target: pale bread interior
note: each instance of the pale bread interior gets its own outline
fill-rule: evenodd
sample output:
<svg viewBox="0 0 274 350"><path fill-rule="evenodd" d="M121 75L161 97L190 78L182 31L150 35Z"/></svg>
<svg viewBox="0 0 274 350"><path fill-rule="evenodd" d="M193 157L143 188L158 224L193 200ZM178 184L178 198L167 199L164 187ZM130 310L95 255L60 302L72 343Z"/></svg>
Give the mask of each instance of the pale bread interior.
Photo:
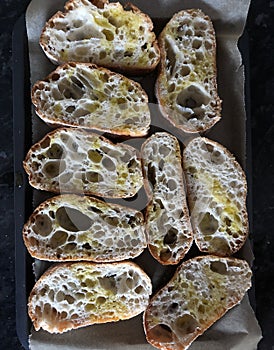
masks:
<svg viewBox="0 0 274 350"><path fill-rule="evenodd" d="M195 240L200 250L219 255L230 255L238 251L245 241L248 231L248 226L246 204L246 194L247 190L246 179L244 173L232 154L221 145L208 139L199 137L191 141L184 150L183 163L187 182L189 203L191 218L195 232Z"/></svg>
<svg viewBox="0 0 274 350"><path fill-rule="evenodd" d="M142 213L125 207L104 202L91 197L72 195L62 195L50 199L40 205L34 212L24 227L23 233L24 241L31 255L39 259L51 261L59 261L88 260L102 262L108 262L125 260L140 255L147 245L144 230L144 221Z"/></svg>
<svg viewBox="0 0 274 350"><path fill-rule="evenodd" d="M123 70L141 70L151 70L155 68L159 60L159 49L155 42L155 35L152 31L153 25L149 17L143 14L138 9L130 10L125 10L120 3L109 3L106 1L99 1L73 0L66 3L66 12L63 14L60 12L48 21L41 35L41 45L45 52L55 63L59 63L72 61L81 62L91 62L106 67L119 68Z"/></svg>
<svg viewBox="0 0 274 350"><path fill-rule="evenodd" d="M145 92L139 84L119 74L114 73L106 69L98 68L93 64L75 63L70 63L59 67L44 81L40 81L35 84L32 94L32 100L36 107L37 114L48 123L94 129L107 131L111 133L124 135L137 136L145 135L149 129L150 123L150 114L148 106L148 99Z"/></svg>
<svg viewBox="0 0 274 350"><path fill-rule="evenodd" d="M59 128L48 134L39 142L31 148L25 160L24 165L26 170L29 175L30 184L35 187L41 189L54 192L69 192L94 194L99 196L114 197L127 197L134 196L143 185L143 181L141 163L138 158L138 154L135 148L124 144L114 144L105 138L93 133L88 132L80 129L70 128Z"/></svg>
<svg viewBox="0 0 274 350"><path fill-rule="evenodd" d="M153 134L144 144L142 148L142 158L145 177L148 181L149 191L153 197L147 207L146 214L146 227L148 238L149 248L155 258L160 262L164 264L175 264L179 262L190 248L193 238L186 200L186 196L184 187L179 143L176 138L166 132Z"/></svg>
<svg viewBox="0 0 274 350"><path fill-rule="evenodd" d="M221 102L217 94L216 77L216 40L213 26L209 18L203 14L201 10L190 10L177 13L165 27L159 38L159 42L162 54L161 61L161 68L156 87L156 92L161 109L164 115L177 127L182 129L187 132L197 132L204 131L215 124L220 118Z"/></svg>
<svg viewBox="0 0 274 350"><path fill-rule="evenodd" d="M37 331L41 328L51 333L61 333L73 329L96 323L103 323L127 319L136 316L144 310L148 303L152 288L150 280L146 274L135 264L127 262L123 262L111 264L96 264L85 262L80 262L76 263L60 263L50 270L45 273L38 281L32 291L29 300L29 314Z"/></svg>
<svg viewBox="0 0 274 350"><path fill-rule="evenodd" d="M153 297L145 313L144 321L147 338L150 343L157 348L170 350L177 349L187 349L192 342L218 319L224 315L226 311L240 302L244 295L251 285L251 277L252 273L246 261L232 258L222 258L214 256L206 256L192 259L183 263L176 273L171 281Z"/></svg>

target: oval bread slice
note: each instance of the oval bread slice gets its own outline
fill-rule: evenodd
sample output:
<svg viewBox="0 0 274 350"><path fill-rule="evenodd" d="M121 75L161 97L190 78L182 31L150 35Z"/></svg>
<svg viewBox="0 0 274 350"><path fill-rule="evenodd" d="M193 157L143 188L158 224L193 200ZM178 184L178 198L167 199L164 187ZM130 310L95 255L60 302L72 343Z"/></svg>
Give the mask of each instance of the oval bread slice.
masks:
<svg viewBox="0 0 274 350"><path fill-rule="evenodd" d="M154 296L150 302L144 314L144 327L147 339L153 346L160 349L171 350L178 349L183 350L188 348L192 342L230 309L241 301L245 293L251 286L251 277L252 273L246 261L233 258L210 256L196 257L185 262L179 267L171 281Z"/></svg>
<svg viewBox="0 0 274 350"><path fill-rule="evenodd" d="M68 194L51 198L41 204L35 210L24 227L23 232L23 236L24 242L31 256L41 260L56 261L65 261L88 260L99 262L108 262L119 261L133 258L141 254L147 245L144 229L144 221L142 213L119 205L110 204L91 197Z"/></svg>
<svg viewBox="0 0 274 350"><path fill-rule="evenodd" d="M195 241L200 251L223 256L231 255L237 251L243 246L248 234L248 219L246 205L247 186L245 174L233 155L223 146L206 138L199 137L192 140L186 147L183 154L183 165L186 177L189 205Z"/></svg>
<svg viewBox="0 0 274 350"><path fill-rule="evenodd" d="M72 61L94 63L102 66L132 74L146 73L152 71L158 65L160 54L153 28L153 24L149 16L141 12L137 7L130 4L124 7L118 2L114 3L110 3L106 0L71 0L66 3L64 13L59 11L51 18L47 22L42 32L40 39L40 44L45 53L52 62L56 64Z"/></svg>
<svg viewBox="0 0 274 350"><path fill-rule="evenodd" d="M137 150L129 145L124 144L114 144L107 139L97 134L79 129L71 128L59 128L49 133L40 141L31 147L24 161L24 167L29 177L30 184L35 188L52 192L63 193L67 192L93 194L98 196L113 197L129 197L134 196L143 184L143 180L141 164Z"/></svg>
<svg viewBox="0 0 274 350"><path fill-rule="evenodd" d="M160 132L153 135L143 143L141 151L145 182L145 188L151 200L148 205L146 211L146 230L148 238L148 246L151 253L161 264L177 264L184 256L191 247L193 240L193 235L186 200L179 142L175 137L165 132Z"/></svg>
<svg viewBox="0 0 274 350"><path fill-rule="evenodd" d="M138 136L146 135L150 125L150 114L148 104L148 98L140 84L123 76L92 64L70 62L59 67L54 71L43 81L38 81L34 86L32 90L32 101L36 108L36 112L46 123L61 126L71 126L97 130L119 135Z"/></svg>
<svg viewBox="0 0 274 350"><path fill-rule="evenodd" d="M160 69L156 85L156 93L162 114L176 127L188 133L203 132L213 126L221 117L221 101L217 94L216 71L216 41L214 29L210 18L198 9L182 10L173 16L161 33L158 39L161 53Z"/></svg>
<svg viewBox="0 0 274 350"><path fill-rule="evenodd" d="M79 262L75 263L60 263L55 265L45 272L35 285L30 294L28 306L29 315L36 330L43 329L51 333L61 333L74 329L98 323L104 323L128 319L133 317L144 311L148 303L152 288L150 279L142 269L134 263L128 262L124 262L104 264L96 264L89 262Z"/></svg>

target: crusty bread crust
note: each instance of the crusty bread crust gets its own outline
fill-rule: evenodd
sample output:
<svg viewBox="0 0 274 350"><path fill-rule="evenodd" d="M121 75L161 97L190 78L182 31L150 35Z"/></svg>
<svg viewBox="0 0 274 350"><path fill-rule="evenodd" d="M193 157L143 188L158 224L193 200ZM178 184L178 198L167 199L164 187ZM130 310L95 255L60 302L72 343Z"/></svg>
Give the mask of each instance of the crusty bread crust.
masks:
<svg viewBox="0 0 274 350"><path fill-rule="evenodd" d="M108 69L88 63L70 62L62 65L48 75L44 80L36 82L32 89L32 101L36 108L36 113L42 120L51 125L77 127L96 130L106 132L113 134L131 136L143 136L147 134L150 126L150 113L148 105L148 98L146 93L142 88L140 84Z"/></svg>
<svg viewBox="0 0 274 350"><path fill-rule="evenodd" d="M252 272L246 261L240 259L219 257L211 255L207 255L194 258L184 262L177 270L170 282L155 295L152 298L144 314L144 328L147 340L150 344L157 348L165 350L186 350L196 338L203 333L229 310L240 302L246 292L251 286L251 280Z"/></svg>
<svg viewBox="0 0 274 350"><path fill-rule="evenodd" d="M146 228L149 249L154 258L164 265L171 264L177 264L185 255L191 247L193 240L193 236L186 199L183 174L181 162L181 155L179 142L175 137L165 132L158 132L150 137L143 143L141 152L143 168L145 189L149 198L151 199L147 206L145 216Z"/></svg>
<svg viewBox="0 0 274 350"><path fill-rule="evenodd" d="M49 133L40 141L32 146L27 154L23 164L25 170L29 177L29 183L35 188L48 191L55 193L82 193L113 198L133 197L143 185L143 180L141 164L139 153L136 149L124 143L114 144L109 140L102 136L77 128L59 128Z"/></svg>
<svg viewBox="0 0 274 350"><path fill-rule="evenodd" d="M112 204L104 202L92 197L69 194L52 197L39 205L34 211L24 226L23 231L23 237L25 245L32 257L42 260L55 261L77 261L84 260L98 262L111 262L124 260L134 258L141 254L147 245L146 236L144 230L144 219L141 212L116 204Z"/></svg>
<svg viewBox="0 0 274 350"><path fill-rule="evenodd" d="M155 87L155 91L159 104L160 109L164 117L170 121L174 126L188 133L205 132L221 119L221 101L217 93L217 82L216 78L217 74L216 63L216 41L214 28L209 17L198 9L182 10L175 14L158 37L161 56L159 67L159 73Z"/></svg>
<svg viewBox="0 0 274 350"><path fill-rule="evenodd" d="M69 0L65 6L65 12L58 11L55 15L50 18L43 29L40 38L40 45L49 59L55 64L59 64L70 61L89 62L97 64L111 69L130 74L145 74L150 72L155 69L159 62L160 58L160 52L156 38L153 29L153 24L149 16L140 11L137 7L129 3L124 7L118 2L114 3L106 1L90 0ZM126 34L130 37L120 38L125 29L130 30L137 31L134 35ZM76 13L77 21L67 23L68 16L73 16L74 11ZM115 23L125 17L129 17L129 22ZM73 34L73 39L67 40L66 36L69 32ZM125 42L125 48L119 48L118 42L122 43ZM93 20L95 14L99 15L98 19ZM134 21L138 22L139 27L134 26ZM79 30L83 26L83 32ZM62 41L58 38L62 35ZM97 51L103 49L102 53ZM98 47L98 40L101 40ZM110 45L110 49L106 48Z"/></svg>
<svg viewBox="0 0 274 350"><path fill-rule="evenodd" d="M66 263L59 263L52 266L42 275L33 288L30 294L28 304L28 310L29 316L33 323L35 330L43 329L51 333L62 333L72 329L83 327L97 323L105 323L128 319L140 314L144 310L148 303L152 288L150 279L146 274L139 266L132 262L120 262L105 264L97 264L89 262L68 262Z"/></svg>
<svg viewBox="0 0 274 350"><path fill-rule="evenodd" d="M248 217L246 205L247 188L246 177L244 172L234 156L222 145L206 138L198 137L189 142L184 151L183 156L183 166L186 177L189 206L194 234L195 241L200 251L223 256L231 255L238 251L246 241L248 234Z"/></svg>

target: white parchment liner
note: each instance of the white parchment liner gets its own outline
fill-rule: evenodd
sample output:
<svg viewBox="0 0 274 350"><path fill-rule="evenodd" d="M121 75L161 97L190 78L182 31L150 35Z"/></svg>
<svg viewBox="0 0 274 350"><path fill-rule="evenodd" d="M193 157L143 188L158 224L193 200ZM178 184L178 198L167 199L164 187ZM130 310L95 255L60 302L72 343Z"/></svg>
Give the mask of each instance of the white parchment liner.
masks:
<svg viewBox="0 0 274 350"><path fill-rule="evenodd" d="M168 21L174 13L180 10L190 8L200 8L211 17L215 28L217 39L217 55L218 87L219 95L223 101L222 120L209 131L206 136L223 144L233 153L244 168L246 164L246 126L244 79L244 68L242 64L242 58L237 46L239 37L242 35L249 7L250 0L155 0L132 0L132 3L151 16L153 21L164 23ZM35 350L74 350L78 349L87 350L150 350L155 349L146 342L142 324L142 314L130 320L91 326L61 334L50 334L42 330L37 332L32 330L30 338L30 349ZM261 337L261 332L253 311L246 296L240 304L231 310L193 343L189 348L193 350L255 350ZM42 28L47 20L58 10L63 10L64 0L32 0L26 14L30 64L31 83L44 78L55 68L46 57L39 45L39 38ZM160 279L170 275L171 271L168 267L163 268L145 252L138 261L152 279L154 286L160 283ZM50 130L33 112L32 123L33 142L37 142L41 138ZM146 90L149 96L153 96L153 86L148 75L148 77L138 79ZM34 206L49 196L48 194L34 191ZM248 244L241 251L241 257L251 261L253 256ZM44 266L36 262L36 274L40 275ZM149 259L149 267L144 266ZM152 121L157 125L154 115Z"/></svg>

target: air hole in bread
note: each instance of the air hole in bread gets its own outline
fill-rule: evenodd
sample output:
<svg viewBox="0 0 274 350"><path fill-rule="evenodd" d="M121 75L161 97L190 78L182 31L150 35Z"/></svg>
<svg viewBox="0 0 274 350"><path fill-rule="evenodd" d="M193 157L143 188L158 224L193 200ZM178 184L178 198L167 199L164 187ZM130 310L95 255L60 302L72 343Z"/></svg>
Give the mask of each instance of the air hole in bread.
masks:
<svg viewBox="0 0 274 350"><path fill-rule="evenodd" d="M168 313L171 314L175 313L179 306L180 305L176 302L174 302L170 305L169 305L168 309Z"/></svg>
<svg viewBox="0 0 274 350"><path fill-rule="evenodd" d="M148 59L154 59L156 56L155 52L151 50L149 53L148 57L150 58Z"/></svg>
<svg viewBox="0 0 274 350"><path fill-rule="evenodd" d="M212 153L211 160L213 163L221 165L219 164L222 164L224 161L224 156L218 151L213 151Z"/></svg>
<svg viewBox="0 0 274 350"><path fill-rule="evenodd" d="M177 187L177 184L175 180L171 179L169 179L167 185L170 191L174 191Z"/></svg>
<svg viewBox="0 0 274 350"><path fill-rule="evenodd" d="M100 163L103 156L98 150L89 150L88 152L88 156L91 161L95 163Z"/></svg>
<svg viewBox="0 0 274 350"><path fill-rule="evenodd" d="M179 334L180 336L184 336L194 332L200 327L200 325L194 317L188 314L186 314L182 316L177 318L175 324L175 332Z"/></svg>
<svg viewBox="0 0 274 350"><path fill-rule="evenodd" d="M158 339L156 340L160 343L167 343L172 342L173 338L172 335L172 331L169 326L168 326L164 324L161 324L157 325L149 330L149 336L153 339Z"/></svg>
<svg viewBox="0 0 274 350"><path fill-rule="evenodd" d="M206 105L209 103L210 99L210 95L205 91L203 87L202 87L197 84L193 83L179 93L177 97L177 104L183 107L188 107L192 109L196 108L197 107L201 107L202 105Z"/></svg>
<svg viewBox="0 0 274 350"><path fill-rule="evenodd" d="M170 249L162 249L160 253L160 260L162 260L164 262L169 260L172 256L172 251L171 253Z"/></svg>
<svg viewBox="0 0 274 350"><path fill-rule="evenodd" d="M65 168L66 170L66 165L65 161L50 161L46 163L43 168L43 173L49 178L53 178L64 172Z"/></svg>
<svg viewBox="0 0 274 350"><path fill-rule="evenodd" d="M104 157L102 161L102 165L109 171L113 171L117 168L116 167L112 160L108 157Z"/></svg>
<svg viewBox="0 0 274 350"><path fill-rule="evenodd" d="M53 75L52 73L51 79L54 81L56 81L60 79L60 75L58 73L54 73Z"/></svg>
<svg viewBox="0 0 274 350"><path fill-rule="evenodd" d="M45 237L49 235L52 229L52 223L50 219L47 215L43 214L39 215L37 215L34 226L33 227L34 232L40 235Z"/></svg>
<svg viewBox="0 0 274 350"><path fill-rule="evenodd" d="M204 56L203 52L199 51L198 50L195 54L197 60L201 60L201 62L204 58ZM208 79L206 78L204 81L205 84L208 83ZM214 115L211 116L214 117Z"/></svg>
<svg viewBox="0 0 274 350"><path fill-rule="evenodd" d="M174 83L172 83L168 86L167 90L170 94L172 92L175 91L175 87L176 87Z"/></svg>
<svg viewBox="0 0 274 350"><path fill-rule="evenodd" d="M68 237L68 241L75 241L76 237L75 235L71 235Z"/></svg>
<svg viewBox="0 0 274 350"><path fill-rule="evenodd" d="M171 149L165 145L160 145L159 149L159 153L164 156L165 156L165 157L169 155L171 151Z"/></svg>
<svg viewBox="0 0 274 350"><path fill-rule="evenodd" d="M186 279L192 281L196 280L195 279L195 274L194 276L193 272L188 271L187 273L186 271Z"/></svg>
<svg viewBox="0 0 274 350"><path fill-rule="evenodd" d="M43 148L48 148L50 144L50 140L51 141L49 136L48 136L44 138L42 142L40 142L40 147Z"/></svg>
<svg viewBox="0 0 274 350"><path fill-rule="evenodd" d="M160 207L158 208L163 209L165 208L163 203L161 199L159 198L155 198L155 203L156 207Z"/></svg>
<svg viewBox="0 0 274 350"><path fill-rule="evenodd" d="M197 38L194 38L193 43L192 41L192 46L194 49L198 49L200 48L202 44L202 40Z"/></svg>
<svg viewBox="0 0 274 350"><path fill-rule="evenodd" d="M58 159L62 158L63 153L63 149L62 146L56 143L53 143L49 149L48 149L46 153L48 157L48 158L53 159Z"/></svg>
<svg viewBox="0 0 274 350"><path fill-rule="evenodd" d="M207 50L211 50L212 49L212 45L213 45L211 41L206 40L204 43L206 51Z"/></svg>
<svg viewBox="0 0 274 350"><path fill-rule="evenodd" d="M108 276L104 277L99 277L98 280L101 287L107 291L112 292L114 294L118 293L117 292L117 288L116 283L115 276Z"/></svg>
<svg viewBox="0 0 274 350"><path fill-rule="evenodd" d="M92 172L87 172L86 175L86 179L87 181L95 183L96 182L102 182L103 180L103 179L102 175L96 172L94 172L90 171Z"/></svg>
<svg viewBox="0 0 274 350"><path fill-rule="evenodd" d="M73 113L75 110L75 106L69 106L64 110L68 113Z"/></svg>
<svg viewBox="0 0 274 350"><path fill-rule="evenodd" d="M226 264L220 261L212 261L210 264L210 269L214 272L222 275L226 275L228 273Z"/></svg>
<svg viewBox="0 0 274 350"><path fill-rule="evenodd" d="M104 212L100 209L94 206L89 206L88 209L89 210L95 213L100 214ZM100 229L100 226L99 227Z"/></svg>
<svg viewBox="0 0 274 350"><path fill-rule="evenodd" d="M78 79L74 76L70 76L72 77L70 78L73 83L77 85L80 89L83 89L84 87L83 83Z"/></svg>
<svg viewBox="0 0 274 350"><path fill-rule="evenodd" d="M64 231L59 230L54 233L50 240L50 244L51 248L55 249L56 248L66 243L68 237L68 233Z"/></svg>
<svg viewBox="0 0 274 350"><path fill-rule="evenodd" d="M113 32L107 29L103 29L102 32L105 36L107 40L108 41L112 41L114 40L114 36Z"/></svg>
<svg viewBox="0 0 274 350"><path fill-rule="evenodd" d="M119 219L116 217L112 217L108 216L104 218L105 222L106 222L110 225L116 227L117 227L117 226L119 223Z"/></svg>
<svg viewBox="0 0 274 350"><path fill-rule="evenodd" d="M170 75L172 75L175 67L176 61L176 56L173 49L172 45L170 44L168 40L165 41L166 53L166 68L169 72Z"/></svg>
<svg viewBox="0 0 274 350"><path fill-rule="evenodd" d="M205 142L205 147L208 152L212 153L214 150L214 146L210 144L206 143Z"/></svg>
<svg viewBox="0 0 274 350"><path fill-rule="evenodd" d="M57 209L56 214L56 219L58 222L60 226L69 231L75 232L88 230L91 226L92 223L90 218L82 213L78 210L73 208L67 207L61 207Z"/></svg>
<svg viewBox="0 0 274 350"><path fill-rule="evenodd" d="M217 237L213 237L210 243L213 248L214 246L215 251L220 251L225 255L229 255L231 251L231 249L226 239L225 238ZM239 243L241 243L240 241Z"/></svg>
<svg viewBox="0 0 274 350"><path fill-rule="evenodd" d="M190 74L191 70L189 66L187 65L183 65L180 70L180 75L182 76L186 76Z"/></svg>
<svg viewBox="0 0 274 350"><path fill-rule="evenodd" d="M67 173L61 174L59 178L59 183L62 184L68 183L72 178L73 176L73 174L68 172Z"/></svg>
<svg viewBox="0 0 274 350"><path fill-rule="evenodd" d="M211 235L215 233L217 231L219 224L215 217L208 212L206 212L203 216L201 221L199 225L199 230L205 235Z"/></svg>
<svg viewBox="0 0 274 350"><path fill-rule="evenodd" d="M163 241L165 243L163 244L169 245L171 246L175 244L177 240L178 230L172 227L172 229L171 227L165 236Z"/></svg>

